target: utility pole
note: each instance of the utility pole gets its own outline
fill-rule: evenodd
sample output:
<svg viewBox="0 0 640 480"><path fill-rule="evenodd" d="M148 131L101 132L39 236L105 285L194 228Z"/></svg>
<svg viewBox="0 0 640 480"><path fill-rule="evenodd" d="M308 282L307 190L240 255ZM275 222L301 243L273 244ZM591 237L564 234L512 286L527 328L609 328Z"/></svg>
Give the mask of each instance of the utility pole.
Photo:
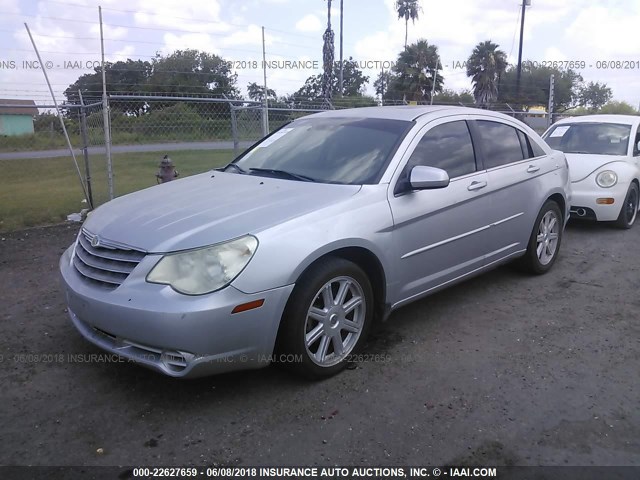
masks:
<svg viewBox="0 0 640 480"><path fill-rule="evenodd" d="M339 82L339 88L340 96L343 97L343 0L340 0L340 59Z"/></svg>
<svg viewBox="0 0 640 480"><path fill-rule="evenodd" d="M547 128L552 125L553 121L554 99L554 91L555 85L554 80L554 74L551 74L550 77L549 96L547 124Z"/></svg>
<svg viewBox="0 0 640 480"><path fill-rule="evenodd" d="M520 98L519 97L520 89L520 85L522 65L523 36L524 28L525 17L526 7L531 5L531 0L522 0L521 23L519 45L518 62L517 67L516 90L516 99Z"/></svg>

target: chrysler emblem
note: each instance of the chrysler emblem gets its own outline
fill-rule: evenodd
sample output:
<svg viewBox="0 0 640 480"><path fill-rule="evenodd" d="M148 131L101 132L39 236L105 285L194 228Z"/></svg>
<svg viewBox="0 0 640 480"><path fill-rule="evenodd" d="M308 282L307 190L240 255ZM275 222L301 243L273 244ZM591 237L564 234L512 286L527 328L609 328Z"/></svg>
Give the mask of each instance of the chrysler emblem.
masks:
<svg viewBox="0 0 640 480"><path fill-rule="evenodd" d="M99 247L101 242L99 236L95 235L91 240L91 246L95 248Z"/></svg>

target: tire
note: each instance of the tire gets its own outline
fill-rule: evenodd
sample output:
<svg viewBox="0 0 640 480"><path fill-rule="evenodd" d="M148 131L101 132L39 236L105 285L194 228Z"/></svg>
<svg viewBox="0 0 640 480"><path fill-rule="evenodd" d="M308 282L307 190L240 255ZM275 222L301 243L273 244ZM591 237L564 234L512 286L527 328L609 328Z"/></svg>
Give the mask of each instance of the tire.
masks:
<svg viewBox="0 0 640 480"><path fill-rule="evenodd" d="M615 221L614 226L621 229L628 229L632 227L636 220L638 211L639 191L637 184L632 182L630 186L621 209L618 219Z"/></svg>
<svg viewBox="0 0 640 480"><path fill-rule="evenodd" d="M560 208L556 202L548 200L543 206L537 217L528 243L526 252L519 262L521 269L534 274L543 274L550 270L557 258L563 234L563 217Z"/></svg>
<svg viewBox="0 0 640 480"><path fill-rule="evenodd" d="M332 376L345 368L351 355L363 345L372 323L374 307L374 297L370 281L362 269L354 263L341 258L331 257L312 267L299 278L285 309L279 331L276 346L277 358L294 359L280 365L312 379L317 379Z"/></svg>

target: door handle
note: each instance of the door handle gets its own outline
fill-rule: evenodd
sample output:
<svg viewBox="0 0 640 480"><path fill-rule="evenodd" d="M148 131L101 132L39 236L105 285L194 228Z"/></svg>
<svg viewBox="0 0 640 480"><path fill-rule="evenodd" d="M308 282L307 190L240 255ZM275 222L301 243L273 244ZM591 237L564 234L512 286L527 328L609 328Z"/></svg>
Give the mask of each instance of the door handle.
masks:
<svg viewBox="0 0 640 480"><path fill-rule="evenodd" d="M529 165L529 166L527 169L527 173L534 173L540 170L540 167L535 165Z"/></svg>
<svg viewBox="0 0 640 480"><path fill-rule="evenodd" d="M479 190L487 186L487 182L485 181L477 182L479 181L474 181L466 188L470 191L471 191Z"/></svg>

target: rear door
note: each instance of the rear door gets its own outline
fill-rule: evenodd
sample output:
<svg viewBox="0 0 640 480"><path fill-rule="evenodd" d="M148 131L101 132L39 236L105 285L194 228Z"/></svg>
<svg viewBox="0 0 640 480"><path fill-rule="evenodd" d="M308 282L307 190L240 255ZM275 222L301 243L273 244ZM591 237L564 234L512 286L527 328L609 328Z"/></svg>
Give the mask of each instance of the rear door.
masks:
<svg viewBox="0 0 640 480"><path fill-rule="evenodd" d="M487 172L491 199L490 218L493 226L489 233L490 248L487 264L514 253L526 250L528 241L545 191L542 182L542 177L551 170L546 153L522 130L513 125L494 119L479 119L471 122L471 130Z"/></svg>

